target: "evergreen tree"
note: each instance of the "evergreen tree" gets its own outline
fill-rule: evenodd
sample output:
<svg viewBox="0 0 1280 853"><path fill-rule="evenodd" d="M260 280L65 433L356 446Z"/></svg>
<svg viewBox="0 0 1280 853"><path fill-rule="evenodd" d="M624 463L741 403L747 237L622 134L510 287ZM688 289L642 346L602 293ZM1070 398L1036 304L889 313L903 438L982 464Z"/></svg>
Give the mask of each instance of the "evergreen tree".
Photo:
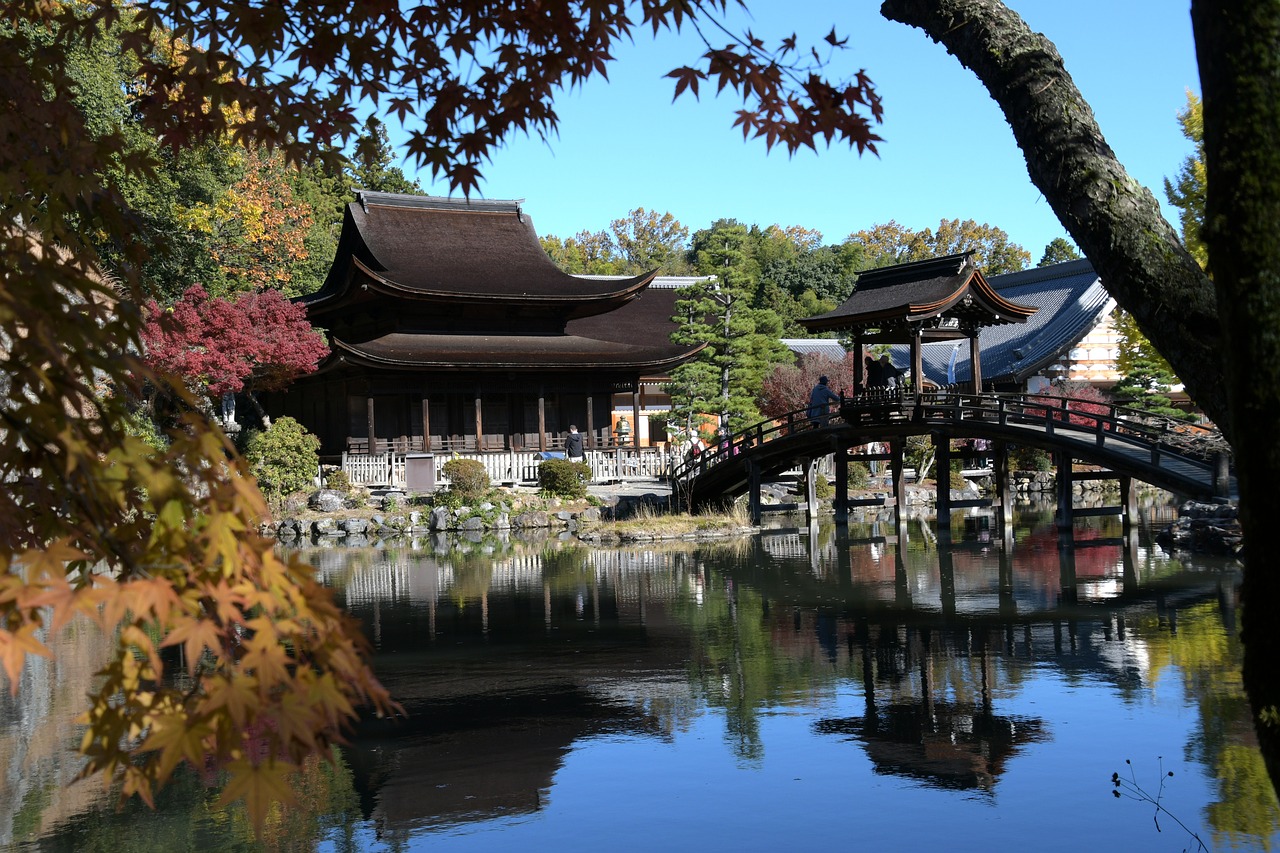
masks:
<svg viewBox="0 0 1280 853"><path fill-rule="evenodd" d="M747 228L736 222L724 220L694 236L695 262L699 273L710 277L682 290L676 305L678 329L671 335L674 342L687 344L706 343L706 347L694 361L676 370L667 391L673 395L674 411L687 422L703 413L717 415L719 428L737 430L761 420L755 401L768 370L786 355L780 342L781 324L775 313L751 307L752 283L748 273Z"/></svg>
<svg viewBox="0 0 1280 853"><path fill-rule="evenodd" d="M1082 258L1072 243L1064 237L1057 237L1047 244L1037 267L1044 267Z"/></svg>
<svg viewBox="0 0 1280 853"><path fill-rule="evenodd" d="M408 178L401 167L393 165L395 158L386 127L376 116L371 115L366 122L364 131L355 142L353 153L348 171L354 188L390 193L421 194L423 190L419 182Z"/></svg>
<svg viewBox="0 0 1280 853"><path fill-rule="evenodd" d="M1172 368L1140 331L1130 314L1117 308L1113 320L1121 339L1116 366L1123 376L1112 389L1112 396L1124 405L1150 412L1155 415L1194 421L1195 415L1173 405L1168 395L1173 387L1181 384Z"/></svg>

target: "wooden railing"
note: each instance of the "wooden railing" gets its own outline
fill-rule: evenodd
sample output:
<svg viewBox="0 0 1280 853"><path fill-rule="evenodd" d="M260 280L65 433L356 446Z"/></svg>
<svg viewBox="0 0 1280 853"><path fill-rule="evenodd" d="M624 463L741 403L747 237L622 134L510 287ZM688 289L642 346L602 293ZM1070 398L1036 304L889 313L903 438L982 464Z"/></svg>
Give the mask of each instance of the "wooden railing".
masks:
<svg viewBox="0 0 1280 853"><path fill-rule="evenodd" d="M1214 480L1215 493L1219 490L1230 459L1230 446L1215 428L1158 416L1142 410L1089 400L1023 393L974 393L959 386L945 386L917 393L908 388L876 389L841 401L838 414L825 414L816 424L846 424L864 429L880 424L914 432L926 432L928 423L968 424L981 431L981 426L1035 425L1047 436L1059 434L1086 438L1099 449L1113 441L1138 449L1152 468L1160 466L1163 459L1190 463ZM673 478L686 485L710 468L784 436L792 436L815 426L803 408L749 427L696 456L687 456L674 466Z"/></svg>
<svg viewBox="0 0 1280 853"><path fill-rule="evenodd" d="M588 451L585 458L592 471L591 482L600 483L642 479L661 479L670 474L672 460L664 448L618 448ZM468 458L480 461L494 484L529 484L538 482L538 469L545 454L531 450L479 453L438 453L434 455L435 481L438 487L447 487L450 483L443 470L444 464L453 458ZM342 453L342 467L353 485L400 488L405 486L406 453L388 451L376 454ZM548 458L563 457L562 451L548 451Z"/></svg>

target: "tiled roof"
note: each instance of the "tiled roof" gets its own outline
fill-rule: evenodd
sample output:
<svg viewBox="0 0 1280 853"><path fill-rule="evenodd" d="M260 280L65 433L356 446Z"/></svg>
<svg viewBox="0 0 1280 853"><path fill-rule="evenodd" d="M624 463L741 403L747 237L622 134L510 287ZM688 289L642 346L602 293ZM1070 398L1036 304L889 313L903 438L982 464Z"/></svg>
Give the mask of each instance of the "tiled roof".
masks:
<svg viewBox="0 0 1280 853"><path fill-rule="evenodd" d="M663 342L644 344L604 340L576 335L462 335L394 333L356 345L333 340L334 357L369 365L411 369L540 371L579 368L602 370L653 370L675 365L689 356L690 348Z"/></svg>
<svg viewBox="0 0 1280 853"><path fill-rule="evenodd" d="M1099 277L1087 260L1077 260L1051 266L991 277L989 283L1004 299L1039 309L1024 323L984 327L979 334L984 385L990 383L1021 383L1050 364L1082 339L1097 322L1114 308L1114 302L1104 288ZM922 361L926 378L944 384L954 342L936 342L922 346ZM956 362L956 380L962 382L972 377L967 344L962 344ZM898 345L891 348L894 363L903 367L909 363L909 346Z"/></svg>
<svg viewBox="0 0 1280 853"><path fill-rule="evenodd" d="M963 253L871 270L859 274L854 292L836 309L818 316L802 319L801 324L813 331L879 328L942 317L954 318L963 323L984 326L1022 321L1032 310L994 291L974 264L971 254Z"/></svg>
<svg viewBox="0 0 1280 853"><path fill-rule="evenodd" d="M834 361L842 361L848 353L838 340L826 338L802 338L800 339L782 339L781 343L798 356L811 355L824 355Z"/></svg>
<svg viewBox="0 0 1280 853"><path fill-rule="evenodd" d="M522 209L520 201L478 201L360 191L358 201L347 206L336 258L323 289L299 301L317 307L341 301L350 287L364 284L385 289L402 298L461 300L476 302L576 305L579 316L590 302L615 303L632 297L653 275L649 274L620 279L592 280L565 274L544 254L530 218Z"/></svg>

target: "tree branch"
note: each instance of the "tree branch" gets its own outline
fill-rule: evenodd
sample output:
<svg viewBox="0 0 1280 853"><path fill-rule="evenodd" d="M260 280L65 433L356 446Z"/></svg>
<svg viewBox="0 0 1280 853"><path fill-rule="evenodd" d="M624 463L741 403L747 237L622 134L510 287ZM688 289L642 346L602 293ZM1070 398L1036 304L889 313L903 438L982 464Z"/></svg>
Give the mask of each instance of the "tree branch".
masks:
<svg viewBox="0 0 1280 853"><path fill-rule="evenodd" d="M1054 45L998 0L885 0L880 10L886 18L920 28L974 72L1000 106L1027 161L1029 176L1103 279L1106 287L1178 373L1194 399L1228 435L1232 433L1221 356L1221 328L1213 285L1164 218L1152 193L1129 176L1107 143L1090 108L1068 74Z"/></svg>

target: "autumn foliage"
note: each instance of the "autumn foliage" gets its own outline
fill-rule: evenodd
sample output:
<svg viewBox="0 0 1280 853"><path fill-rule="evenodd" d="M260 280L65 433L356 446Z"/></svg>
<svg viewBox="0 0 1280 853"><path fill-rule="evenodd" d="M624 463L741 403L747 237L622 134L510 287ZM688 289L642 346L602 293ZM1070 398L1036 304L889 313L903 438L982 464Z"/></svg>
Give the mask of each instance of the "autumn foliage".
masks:
<svg viewBox="0 0 1280 853"><path fill-rule="evenodd" d="M210 298L201 286L193 285L170 307L162 309L154 299L145 305L146 322L142 329L145 360L150 367L182 377L191 388L215 398L227 393L281 390L297 376L314 371L320 359L329 353L324 338L309 325L304 307L284 299L277 290L243 294L236 299Z"/></svg>

